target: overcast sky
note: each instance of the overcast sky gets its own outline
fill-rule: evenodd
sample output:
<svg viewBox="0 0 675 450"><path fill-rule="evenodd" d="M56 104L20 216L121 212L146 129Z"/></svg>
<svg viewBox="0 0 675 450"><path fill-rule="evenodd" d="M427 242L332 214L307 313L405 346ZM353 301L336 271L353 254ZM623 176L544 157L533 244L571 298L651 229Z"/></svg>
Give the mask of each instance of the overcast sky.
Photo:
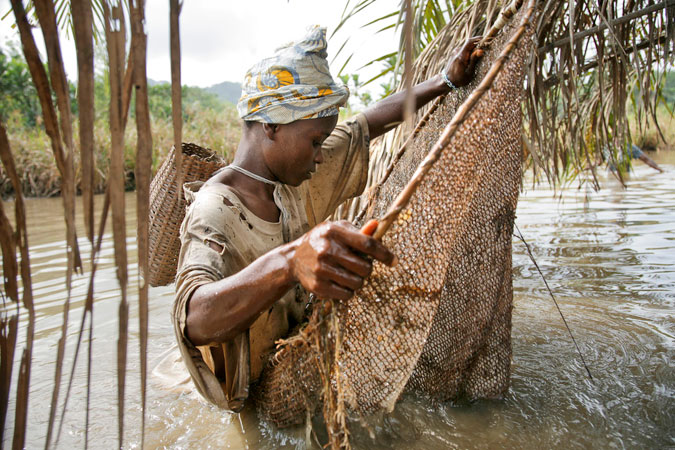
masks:
<svg viewBox="0 0 675 450"><path fill-rule="evenodd" d="M205 87L224 81L241 81L245 72L253 63L269 55L280 45L303 36L307 27L316 24L328 27L329 36L338 24L346 1L316 0L247 0L234 2L225 0L185 0L180 18L182 63L182 84ZM352 51L356 52L346 69L347 73L358 73L365 79L375 73L374 69L358 70L365 62L395 49L397 45L392 32L375 34L376 28L361 29L359 25L397 9L398 0L381 0L356 22L341 30L328 43L329 62L340 47L345 38L349 37L349 42L338 59L330 65L334 76ZM157 80L170 80L169 39L169 0L147 0L146 13L146 28L148 35L148 77ZM61 43L69 79L75 80L77 76L74 42L62 36ZM4 20L0 21L0 46L9 40L18 42L18 32L11 28L15 18L12 13ZM0 0L0 16L11 10L9 0ZM34 36L40 47L45 48L39 30L34 30Z"/></svg>

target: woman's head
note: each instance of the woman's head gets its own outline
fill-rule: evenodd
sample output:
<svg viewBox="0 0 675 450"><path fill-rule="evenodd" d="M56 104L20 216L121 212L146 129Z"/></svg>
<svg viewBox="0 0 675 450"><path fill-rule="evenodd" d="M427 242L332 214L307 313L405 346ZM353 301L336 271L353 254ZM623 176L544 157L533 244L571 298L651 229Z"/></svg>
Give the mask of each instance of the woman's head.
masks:
<svg viewBox="0 0 675 450"><path fill-rule="evenodd" d="M334 129L337 123L338 116L323 117L296 121L286 124L272 124L256 122L246 122L242 142L249 144L244 146L247 156L252 157L263 163L272 179L293 186L298 186L304 181L310 178L317 165L323 163L322 145Z"/></svg>

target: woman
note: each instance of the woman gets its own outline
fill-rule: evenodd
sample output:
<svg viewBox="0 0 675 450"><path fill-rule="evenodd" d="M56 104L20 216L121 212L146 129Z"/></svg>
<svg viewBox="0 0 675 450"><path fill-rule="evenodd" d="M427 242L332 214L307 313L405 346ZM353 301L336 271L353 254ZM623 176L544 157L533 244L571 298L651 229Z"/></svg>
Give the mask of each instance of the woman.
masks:
<svg viewBox="0 0 675 450"><path fill-rule="evenodd" d="M237 110L244 121L242 136L233 163L204 183L185 185L189 207L181 229L181 246L173 314L174 328L183 359L199 392L212 403L235 412L242 409L250 383L259 377L265 360L277 339L285 337L303 317L309 292L323 298L348 299L370 273L373 259L391 265L395 256L379 242L363 234L348 222L322 222L344 201L360 194L366 185L369 141L395 127L403 118L405 92L393 95L337 126L339 107L348 100L348 88L335 83L328 70L325 28L314 27L303 40L278 49L275 55L258 63L247 72ZM466 85L471 80L476 61L482 56L475 37L467 42L442 73L412 88L417 108L452 89Z"/></svg>

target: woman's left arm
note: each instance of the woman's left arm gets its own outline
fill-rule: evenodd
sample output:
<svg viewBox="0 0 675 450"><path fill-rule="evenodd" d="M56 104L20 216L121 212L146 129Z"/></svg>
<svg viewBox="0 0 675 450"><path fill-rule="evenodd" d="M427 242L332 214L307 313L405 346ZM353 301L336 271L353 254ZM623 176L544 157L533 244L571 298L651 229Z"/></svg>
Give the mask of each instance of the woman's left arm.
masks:
<svg viewBox="0 0 675 450"><path fill-rule="evenodd" d="M403 91L392 95L378 102L364 111L368 123L370 138L372 139L392 129L403 121L406 92ZM444 71L450 81L457 87L466 86L473 78L475 65L483 54L482 50L475 48L481 37L475 37L468 40L460 50L451 58ZM445 82L440 74L412 87L416 110L440 95L448 93L451 89Z"/></svg>

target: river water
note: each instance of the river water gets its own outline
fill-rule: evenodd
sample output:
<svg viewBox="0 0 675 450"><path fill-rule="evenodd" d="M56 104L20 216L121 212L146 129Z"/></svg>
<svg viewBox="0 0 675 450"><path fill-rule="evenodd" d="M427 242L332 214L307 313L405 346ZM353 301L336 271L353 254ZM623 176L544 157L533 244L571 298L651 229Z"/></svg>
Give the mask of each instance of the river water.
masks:
<svg viewBox="0 0 675 450"><path fill-rule="evenodd" d="M392 415L377 422L374 440L355 426L353 443L356 448L440 449L453 448L675 448L675 196L675 151L653 155L666 172L662 175L638 162L625 188L603 172L603 189L598 192L576 184L559 197L546 187L526 188L519 201L516 221L551 287L594 377L589 379L560 316L524 246L514 238L513 275L514 291L512 388L503 400L435 405L413 398L403 398ZM37 319L26 448L44 447L64 298L65 241L60 199L28 199L27 208ZM145 448L305 448L304 430L280 434L260 425L252 411L239 415L225 413L205 403L186 385L172 387L156 372L149 372ZM112 241L107 234L100 259L95 299L89 443L91 448L115 448L117 440L116 366L117 314L120 295L114 271ZM136 295L137 283L135 225L128 223L130 317L129 367L126 392L125 448L140 448L140 387ZM148 361L151 370L173 353L174 338L169 316L173 288L151 288ZM86 375L86 345L78 361L58 448L84 447ZM88 280L86 273L74 279L68 335L66 374L70 371ZM11 398L4 445L9 446L15 401ZM13 381L15 387L20 352L25 336L20 332ZM127 196L128 217L135 217L133 194ZM88 258L89 249L85 239L81 239L83 257ZM59 415L65 399L62 390Z"/></svg>

